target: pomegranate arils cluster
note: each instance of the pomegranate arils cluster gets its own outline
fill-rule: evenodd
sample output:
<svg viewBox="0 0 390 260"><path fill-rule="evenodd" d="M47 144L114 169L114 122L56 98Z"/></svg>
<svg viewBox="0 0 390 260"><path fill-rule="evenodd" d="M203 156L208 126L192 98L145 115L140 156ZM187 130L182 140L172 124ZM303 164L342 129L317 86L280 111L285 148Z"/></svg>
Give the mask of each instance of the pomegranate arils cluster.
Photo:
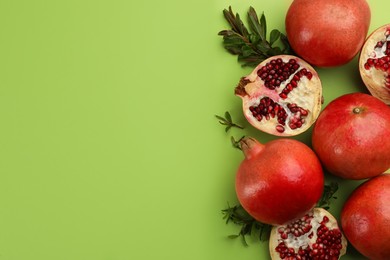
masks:
<svg viewBox="0 0 390 260"><path fill-rule="evenodd" d="M390 25L384 25L373 32L367 39L362 49L359 61L359 68L362 79L368 89L372 95L378 98L387 104L390 104Z"/></svg>
<svg viewBox="0 0 390 260"><path fill-rule="evenodd" d="M250 123L257 128L265 132L276 135L285 136L296 135L308 129L318 116L321 107L322 87L317 74L311 66L296 56L282 55L269 58L260 64L253 70L251 74L241 79L236 89L236 95L240 96L243 100L243 108L245 116Z"/></svg>
<svg viewBox="0 0 390 260"><path fill-rule="evenodd" d="M381 40L376 43L374 50L370 56L372 58L368 58L364 66L365 69L368 70L372 68L385 72L384 84L390 91L390 35L390 29L387 29L385 33L384 32L384 37L386 37L386 40Z"/></svg>
<svg viewBox="0 0 390 260"><path fill-rule="evenodd" d="M337 221L332 217L332 220L329 219L325 210L321 209L315 209L315 213L311 212L299 219L282 226L276 227L273 235L271 238L274 240L270 249L274 259L308 259L312 260L323 259L328 259L337 260L341 255L345 253L346 247L345 239L337 225Z"/></svg>
<svg viewBox="0 0 390 260"><path fill-rule="evenodd" d="M290 76L292 74L296 72L300 67L297 63L295 59L291 59L287 62L283 62L282 58L278 58L271 61L257 71L258 76L264 81L264 85L268 88L273 89L280 86L282 82L286 81Z"/></svg>

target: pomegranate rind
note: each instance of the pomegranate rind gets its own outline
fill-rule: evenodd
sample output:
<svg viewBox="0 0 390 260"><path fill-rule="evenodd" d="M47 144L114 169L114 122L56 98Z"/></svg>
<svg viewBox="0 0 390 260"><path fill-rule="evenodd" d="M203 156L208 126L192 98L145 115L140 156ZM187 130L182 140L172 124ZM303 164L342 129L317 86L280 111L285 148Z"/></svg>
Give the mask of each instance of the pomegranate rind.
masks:
<svg viewBox="0 0 390 260"><path fill-rule="evenodd" d="M390 198L390 174L382 174L363 183L354 190L345 203L341 212L341 225L345 234L351 245L368 258L378 260L388 260L390 255L390 206L389 202Z"/></svg>
<svg viewBox="0 0 390 260"><path fill-rule="evenodd" d="M298 57L291 55L278 55L267 59L262 62L248 75L242 78L235 89L235 94L243 99L242 106L244 115L248 122L254 127L266 133L277 136L293 136L301 134L310 128L317 118L321 110L322 102L322 84L318 74L312 66ZM287 62L291 59L296 60L300 67L309 70L312 75L311 79L304 77L301 78L297 88L292 90L284 99L279 96L287 84L296 73L290 75L289 79L285 81L278 87L272 90L264 86L264 81L258 76L257 72L269 62L281 58L283 62ZM277 130L278 122L276 116L272 117L267 120L265 118L259 121L253 116L250 107L254 105L258 105L260 100L266 96L280 105L286 110L287 114L286 124L282 126L285 131L281 132ZM293 129L289 126L288 121L292 119L293 115L287 107L287 104L294 104L308 111L308 115L304 118L304 122L300 127Z"/></svg>
<svg viewBox="0 0 390 260"><path fill-rule="evenodd" d="M323 165L331 174L345 179L360 180L377 176L381 174L390 168L390 141L389 137L390 133L390 107L376 98L368 94L360 93L350 93L341 96L330 102L321 113L316 122L313 128L312 135L312 148L316 153ZM356 113L356 109L361 112Z"/></svg>
<svg viewBox="0 0 390 260"><path fill-rule="evenodd" d="M314 152L305 144L294 139L286 138L280 138L269 142L264 145L259 143L254 139L246 136L241 142L250 143L241 145L246 158L241 162L236 174L235 188L238 200L244 209L256 220L263 223L273 225L278 225L286 223L293 219L302 217L316 205L322 196L324 185L324 176L321 164Z"/></svg>
<svg viewBox="0 0 390 260"><path fill-rule="evenodd" d="M293 0L287 12L285 22L287 37L292 48L298 55L314 66L319 67L333 67L343 65L351 61L359 52L363 44L368 32L371 19L371 10L366 0L318 0L314 1L310 0Z"/></svg>
<svg viewBox="0 0 390 260"><path fill-rule="evenodd" d="M276 250L276 248L280 242L285 242L289 245L297 243L299 249L299 246L311 245L316 242L317 234L314 232L313 236L310 238L306 236L306 240L301 242L294 241L294 235L289 235L288 239L282 239L278 231L282 227L286 227L288 223L284 225L274 226L271 230L269 242L269 249L270 255L272 260L278 260L282 259L279 254ZM340 231L342 236L341 241L342 248L340 250L339 258L346 254L347 247L348 243L343 233L340 229L337 221L335 217L329 212L322 208L313 208L312 212L313 214L313 218L310 223L311 223L313 227L318 226L325 216L330 220L325 224L329 230L336 229ZM299 250L297 249L294 251L296 252Z"/></svg>
<svg viewBox="0 0 390 260"><path fill-rule="evenodd" d="M390 40L390 37L385 34L390 30L390 24L386 24L378 28L371 33L366 40L362 48L359 59L359 69L362 80L370 93L374 96L381 100L388 105L390 105L390 85L386 88L386 77L390 74L390 70L385 71L371 67L368 69L364 68L366 63L369 58L374 59L378 59L382 57L386 56L383 51L375 50L376 45L380 41L385 41ZM385 43L384 47L387 45Z"/></svg>

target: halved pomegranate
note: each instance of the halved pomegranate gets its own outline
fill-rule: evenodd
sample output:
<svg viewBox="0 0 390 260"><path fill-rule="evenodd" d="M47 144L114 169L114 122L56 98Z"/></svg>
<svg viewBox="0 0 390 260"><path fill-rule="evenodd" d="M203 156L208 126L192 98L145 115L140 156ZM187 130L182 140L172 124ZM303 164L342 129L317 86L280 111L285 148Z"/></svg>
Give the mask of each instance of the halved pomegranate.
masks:
<svg viewBox="0 0 390 260"><path fill-rule="evenodd" d="M316 120L321 110L322 90L322 85L317 73L314 68L300 58L289 55L278 55L270 58L260 63L247 77L242 77L238 85L235 89L235 94L243 99L243 111L248 122L258 129L270 134L280 136L290 136L297 135L307 130Z"/></svg>
<svg viewBox="0 0 390 260"><path fill-rule="evenodd" d="M377 29L373 32L370 35L363 46L359 60L359 69L362 80L371 94L389 105L390 103L390 24L386 24Z"/></svg>
<svg viewBox="0 0 390 260"><path fill-rule="evenodd" d="M335 218L327 211L321 208L314 208L311 212L300 218L283 225L273 227L271 231L269 247L270 253L272 259L296 260L303 259L327 259L336 260L346 253L347 241L341 231Z"/></svg>

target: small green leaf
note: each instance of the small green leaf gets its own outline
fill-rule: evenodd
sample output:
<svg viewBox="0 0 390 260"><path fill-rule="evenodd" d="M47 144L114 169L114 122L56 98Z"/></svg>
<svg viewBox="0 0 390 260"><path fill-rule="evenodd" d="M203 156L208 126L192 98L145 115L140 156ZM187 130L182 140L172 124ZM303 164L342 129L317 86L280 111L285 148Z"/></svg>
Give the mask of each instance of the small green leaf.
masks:
<svg viewBox="0 0 390 260"><path fill-rule="evenodd" d="M222 116L215 115L216 118L222 121L225 121L225 118L221 117Z"/></svg>
<svg viewBox="0 0 390 260"><path fill-rule="evenodd" d="M276 46L278 47L274 47L269 50L268 53L270 56L279 55L283 53L280 47Z"/></svg>
<svg viewBox="0 0 390 260"><path fill-rule="evenodd" d="M228 238L231 239L235 239L241 236L239 235L241 234L236 234L238 235L229 235Z"/></svg>
<svg viewBox="0 0 390 260"><path fill-rule="evenodd" d="M265 40L267 33L267 28L266 19L264 13L262 13L260 20L260 25L261 25L264 38Z"/></svg>
<svg viewBox="0 0 390 260"><path fill-rule="evenodd" d="M268 53L271 49L269 45L266 41L262 41L260 42L255 46L263 53L267 53L268 55Z"/></svg>
<svg viewBox="0 0 390 260"><path fill-rule="evenodd" d="M250 7L248 13L248 22L250 27L254 34L255 35L256 35L263 40L265 40L265 34L262 27L260 23L256 12L254 8L252 7Z"/></svg>
<svg viewBox="0 0 390 260"><path fill-rule="evenodd" d="M225 117L228 122L232 123L232 118L229 112L227 110L225 113Z"/></svg>
<svg viewBox="0 0 390 260"><path fill-rule="evenodd" d="M272 46L279 38L281 34L279 31L280 30L275 29L271 31L270 36L270 45Z"/></svg>

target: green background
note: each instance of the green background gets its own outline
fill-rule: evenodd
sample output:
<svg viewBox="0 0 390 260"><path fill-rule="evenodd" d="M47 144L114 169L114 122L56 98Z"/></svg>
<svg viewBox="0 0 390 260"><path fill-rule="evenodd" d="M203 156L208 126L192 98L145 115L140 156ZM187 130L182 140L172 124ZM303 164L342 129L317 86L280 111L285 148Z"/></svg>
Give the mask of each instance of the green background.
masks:
<svg viewBox="0 0 390 260"><path fill-rule="evenodd" d="M239 240L229 240L227 236L238 232L238 227L223 223L221 211L228 203L235 204L234 177L236 169L243 156L230 145L230 136L251 135L263 141L275 138L253 129L242 116L240 99L233 95L233 90L240 77L249 73L250 68L241 68L235 58L224 51L218 31L229 28L222 15L222 10L230 5L244 17L250 5L260 12L265 11L269 28L284 30L284 16L291 1L284 0L264 1L244 1L200 0L196 1L54 0L0 0L0 260L81 260L170 259L206 260L225 259L268 259L267 243L258 243L250 239L246 249ZM336 69L318 69L324 88L325 104L343 93L367 91L360 80L356 60ZM387 12L390 2L370 0L372 19L370 31L390 21ZM227 134L213 115L222 113L229 110L234 120L245 126L245 131L233 129ZM339 197L332 207L332 212L338 216L342 202L358 183L337 180L340 186ZM310 140L310 131L295 138L306 142ZM361 259L351 248L347 259Z"/></svg>

